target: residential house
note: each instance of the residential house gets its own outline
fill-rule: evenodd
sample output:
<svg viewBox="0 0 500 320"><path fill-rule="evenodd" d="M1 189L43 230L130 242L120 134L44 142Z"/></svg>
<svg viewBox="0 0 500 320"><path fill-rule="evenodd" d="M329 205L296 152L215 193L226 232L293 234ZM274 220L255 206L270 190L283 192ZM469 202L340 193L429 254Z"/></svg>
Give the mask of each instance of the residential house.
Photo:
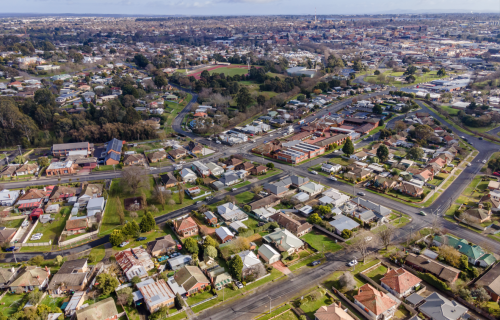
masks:
<svg viewBox="0 0 500 320"><path fill-rule="evenodd" d="M66 260L57 273L53 276L48 285L47 289L50 294L62 294L67 292L78 291L83 291L85 288L89 279L90 273L90 269L87 263L87 259L79 259L75 260L67 261Z"/></svg>
<svg viewBox="0 0 500 320"><path fill-rule="evenodd" d="M394 300L386 294L374 288L369 284L365 284L358 289L358 294L353 297L355 303L362 308L366 312L377 320L386 320L391 319L394 315L399 303Z"/></svg>
<svg viewBox="0 0 500 320"><path fill-rule="evenodd" d="M271 184L273 183L267 183L263 185L263 189L268 192L278 197L282 197L289 191L288 187L280 186L276 184L278 183Z"/></svg>
<svg viewBox="0 0 500 320"><path fill-rule="evenodd" d="M0 192L0 205L3 206L13 206L16 202L19 197L21 191L17 190L12 191L5 189L1 191Z"/></svg>
<svg viewBox="0 0 500 320"><path fill-rule="evenodd" d="M143 278L148 276L148 271L154 268L154 264L146 250L141 247L132 248L116 253L115 257L118 264L125 274L129 281L136 276Z"/></svg>
<svg viewBox="0 0 500 320"><path fill-rule="evenodd" d="M103 184L94 184L88 183L84 185L83 190L80 194L78 200L79 205L81 206L85 205L92 199L102 197Z"/></svg>
<svg viewBox="0 0 500 320"><path fill-rule="evenodd" d="M0 177L4 179L7 178L11 178L15 176L15 173L17 169L20 165L16 164L9 164L5 166L4 166L0 174Z"/></svg>
<svg viewBox="0 0 500 320"><path fill-rule="evenodd" d="M226 223L228 223L236 221L243 221L248 219L248 215L242 211L239 207L230 202L224 204L217 207L217 211L220 216L224 219Z"/></svg>
<svg viewBox="0 0 500 320"><path fill-rule="evenodd" d="M145 158L143 154L128 154L124 156L123 164L127 166L136 165L143 165L145 162Z"/></svg>
<svg viewBox="0 0 500 320"><path fill-rule="evenodd" d="M66 200L71 197L76 196L78 195L80 191L78 188L66 186L55 186L49 198L51 202L57 202Z"/></svg>
<svg viewBox="0 0 500 320"><path fill-rule="evenodd" d="M217 236L222 243L225 243L230 241L234 238L234 234L226 227L220 227L216 229L215 232Z"/></svg>
<svg viewBox="0 0 500 320"><path fill-rule="evenodd" d="M325 172L332 174L330 173L335 173L341 170L342 166L338 164L333 164L323 163L321 167L321 169L324 173Z"/></svg>
<svg viewBox="0 0 500 320"><path fill-rule="evenodd" d="M374 179L374 186L379 189L384 190L388 190L392 189L397 186L398 182L398 181L386 177L378 176Z"/></svg>
<svg viewBox="0 0 500 320"><path fill-rule="evenodd" d="M76 314L76 320L118 320L118 313L116 306L115 301L112 296L96 303L92 304L85 308L77 310L75 314Z"/></svg>
<svg viewBox="0 0 500 320"><path fill-rule="evenodd" d="M498 303L500 300L500 264L496 264L493 268L490 269L477 280L475 284L478 287L483 287L487 291L490 296L492 301Z"/></svg>
<svg viewBox="0 0 500 320"><path fill-rule="evenodd" d="M460 273L460 270L428 258L422 255L417 256L417 254L409 253L404 263L409 266L418 271L427 272L446 282L453 283L457 280Z"/></svg>
<svg viewBox="0 0 500 320"><path fill-rule="evenodd" d="M168 152L169 155L175 160L182 158L186 156L187 156L187 150L183 148L177 148L179 149L175 149Z"/></svg>
<svg viewBox="0 0 500 320"><path fill-rule="evenodd" d="M66 317L70 317L74 315L76 311L80 309L86 299L86 292L84 291L77 291L75 292L74 292L69 301L64 309L64 314Z"/></svg>
<svg viewBox="0 0 500 320"><path fill-rule="evenodd" d="M307 222L303 223L303 224L284 213L279 212L270 217L271 220L277 222L279 226L288 230L297 237L301 237L312 230L312 225Z"/></svg>
<svg viewBox="0 0 500 320"><path fill-rule="evenodd" d="M160 176L160 177L165 188L171 188L177 185L178 181L177 180L171 172L168 172L168 173L161 175Z"/></svg>
<svg viewBox="0 0 500 320"><path fill-rule="evenodd" d="M97 222L96 217L95 219L96 214L102 214L104 213L105 201L103 197L99 197L101 198L94 198L89 200L86 207L87 211L87 217L89 218L89 222L93 222L91 223Z"/></svg>
<svg viewBox="0 0 500 320"><path fill-rule="evenodd" d="M365 199L360 197L351 200L351 202L367 209L367 210L371 210L376 214L378 218L382 218L387 217L393 212L389 208Z"/></svg>
<svg viewBox="0 0 500 320"><path fill-rule="evenodd" d="M144 281L137 284L136 285L143 298L146 305L147 310L151 313L157 312L160 308L165 307L170 308L174 306L175 302L175 295L171 289L163 279L160 279L155 282L153 281Z"/></svg>
<svg viewBox="0 0 500 320"><path fill-rule="evenodd" d="M359 223L348 217L343 215L337 215L332 218L335 220L330 221L329 224L333 227L335 228L335 232L339 235L341 235L342 231L347 229L351 231L359 227Z"/></svg>
<svg viewBox="0 0 500 320"><path fill-rule="evenodd" d="M161 151L156 151L148 153L147 156L148 159L150 163L154 163L159 162L163 160L167 157L167 153L163 150L159 150Z"/></svg>
<svg viewBox="0 0 500 320"><path fill-rule="evenodd" d="M371 175L372 171L367 169L359 168L355 168L344 174L344 179L348 180L352 180L354 181L359 179L360 180L366 179L367 178Z"/></svg>
<svg viewBox="0 0 500 320"><path fill-rule="evenodd" d="M197 177L196 175L191 169L187 168L183 168L180 173L180 175L182 179L185 183L193 182L196 181Z"/></svg>
<svg viewBox="0 0 500 320"><path fill-rule="evenodd" d="M464 317L468 310L468 309L454 301L451 301L439 294L434 292L426 298L424 303L418 307L418 311L422 313L425 317L425 319L434 320L452 320L467 319L470 317Z"/></svg>
<svg viewBox="0 0 500 320"><path fill-rule="evenodd" d="M176 257L168 259L168 265L169 263L171 269L175 271L178 270L191 263L192 257L188 255L181 255Z"/></svg>
<svg viewBox="0 0 500 320"><path fill-rule="evenodd" d="M194 161L192 164L191 168L196 172L202 177L207 177L209 174L210 176L210 171L208 167L199 161Z"/></svg>
<svg viewBox="0 0 500 320"><path fill-rule="evenodd" d="M123 141L115 138L112 139L112 140L107 143L106 148L104 160L104 164L107 165L118 165L120 161L121 157L122 149L123 145ZM96 157L100 156L102 155L96 155Z"/></svg>
<svg viewBox="0 0 500 320"><path fill-rule="evenodd" d="M9 287L10 283L16 278L18 271L14 267L8 268L1 268L0 266L0 288L3 289Z"/></svg>
<svg viewBox="0 0 500 320"><path fill-rule="evenodd" d="M242 276L243 279L247 278L248 276L253 275L256 271L256 269L261 267L264 268L263 264L255 254L254 252L250 250L240 252L236 254L241 257L243 263Z"/></svg>
<svg viewBox="0 0 500 320"><path fill-rule="evenodd" d="M407 296L418 288L422 280L414 275L403 268L397 269L389 269L386 273L383 278L380 279L381 285L382 287L398 298L402 298Z"/></svg>
<svg viewBox="0 0 500 320"><path fill-rule="evenodd" d="M236 173L230 173L226 172L226 174L221 178L219 180L222 184L226 186L230 186L235 184L239 182L240 178Z"/></svg>
<svg viewBox="0 0 500 320"><path fill-rule="evenodd" d="M368 154L363 151L361 151L357 153L351 155L350 158L359 161L365 161L368 156Z"/></svg>
<svg viewBox="0 0 500 320"><path fill-rule="evenodd" d="M243 161L237 158L233 157L232 158L226 161L225 163L228 167L232 166L235 167L240 164L244 162Z"/></svg>
<svg viewBox="0 0 500 320"><path fill-rule="evenodd" d="M199 230L199 228L195 221L194 221L192 217L187 217L187 218L176 220L174 220L174 228L177 234L182 237L188 237L193 236L198 234Z"/></svg>
<svg viewBox="0 0 500 320"><path fill-rule="evenodd" d="M216 164L212 162L210 162L206 164L211 174L215 176L219 176L224 173L224 169Z"/></svg>
<svg viewBox="0 0 500 320"><path fill-rule="evenodd" d="M265 242L269 244L273 244L281 253L285 251L291 254L295 253L304 246L304 242L294 235L289 231L285 229L281 229L277 228L271 233L267 235L263 238Z"/></svg>
<svg viewBox="0 0 500 320"><path fill-rule="evenodd" d="M72 217L66 221L65 229L66 233L71 235L73 234L77 234L85 232L86 228L89 227L88 220L86 216L82 216L84 217Z"/></svg>
<svg viewBox="0 0 500 320"><path fill-rule="evenodd" d="M175 272L174 278L178 285L183 287L187 294L192 294L204 289L206 286L210 285L210 281L208 279L203 273L197 266L187 266L187 265L177 270L176 274Z"/></svg>
<svg viewBox="0 0 500 320"><path fill-rule="evenodd" d="M471 245L467 240L463 239L458 239L449 235L443 236L438 235L433 238L433 244L439 246L446 244L458 250L462 254L466 255L470 264L475 266L478 265L483 267L487 267L492 264L488 264L488 260L482 259L486 254L480 246L476 245Z"/></svg>
<svg viewBox="0 0 500 320"><path fill-rule="evenodd" d="M190 141L188 145L188 148L193 154L202 153L203 149L203 148L202 144L194 142L195 141Z"/></svg>
<svg viewBox="0 0 500 320"><path fill-rule="evenodd" d="M310 182L306 184L300 187L299 186L299 190L308 194L309 194L310 197L313 197L319 194L323 191L324 188L325 187L320 184L314 183L315 182Z"/></svg>
<svg viewBox="0 0 500 320"><path fill-rule="evenodd" d="M354 320L346 311L347 309L342 308L341 304L339 301L338 304L334 303L328 306L322 306L316 311L314 315L315 319L313 320Z"/></svg>
<svg viewBox="0 0 500 320"><path fill-rule="evenodd" d="M397 185L394 189L402 193L403 194L408 195L412 197L421 197L423 193L424 189L412 183L406 181L402 181L399 185Z"/></svg>
<svg viewBox="0 0 500 320"><path fill-rule="evenodd" d="M328 200L328 203L333 205L335 207L340 207L350 199L349 196L346 195L342 193L338 190L333 188L328 189L322 193L323 197L319 199L320 203L326 200L325 197L327 197L332 200Z"/></svg>
<svg viewBox="0 0 500 320"><path fill-rule="evenodd" d="M213 286L216 290L220 290L225 286L231 283L232 283L233 280L231 276L228 272L226 272L224 268L220 266L217 266L219 267L212 268L207 272L207 276L208 276Z"/></svg>
<svg viewBox="0 0 500 320"><path fill-rule="evenodd" d="M205 211L207 212L204 212L205 219L208 224L213 226L217 225L218 221L218 220L214 213L210 211Z"/></svg>
<svg viewBox="0 0 500 320"><path fill-rule="evenodd" d="M32 163L27 163L18 167L15 174L17 175L15 176L32 175L37 174L39 170L39 168L38 164Z"/></svg>
<svg viewBox="0 0 500 320"><path fill-rule="evenodd" d="M258 250L259 256L261 258L268 264L272 264L281 260L281 255L273 248L270 245L266 244L261 245Z"/></svg>
<svg viewBox="0 0 500 320"><path fill-rule="evenodd" d="M260 165L259 166L251 168L250 171L251 174L256 176L265 174L268 170L268 167Z"/></svg>
<svg viewBox="0 0 500 320"><path fill-rule="evenodd" d="M146 250L150 255L154 257L161 256L167 254L169 254L175 251L177 247L177 243L176 242L171 235L167 235L163 237L149 242L148 241Z"/></svg>
<svg viewBox="0 0 500 320"><path fill-rule="evenodd" d="M248 172L249 171L255 167L252 163L248 162L245 162L235 166L236 171L237 170L244 170Z"/></svg>
<svg viewBox="0 0 500 320"><path fill-rule="evenodd" d="M42 269L38 266L26 266L20 270L15 280L9 285L10 291L19 294L32 291L36 288L42 290L49 284L50 270L46 267Z"/></svg>
<svg viewBox="0 0 500 320"><path fill-rule="evenodd" d="M72 174L76 173L76 169L78 168L78 163L77 165L74 161L68 160L69 161L59 162L53 162L49 165L45 171L47 177L48 176L53 176L58 175L56 176Z"/></svg>
<svg viewBox="0 0 500 320"><path fill-rule="evenodd" d="M484 208L482 203L478 203L478 208L472 208L467 210L462 213L467 216L468 216L468 220L471 220L476 223L480 224L484 222L489 221L491 220L492 212L492 210L488 210Z"/></svg>

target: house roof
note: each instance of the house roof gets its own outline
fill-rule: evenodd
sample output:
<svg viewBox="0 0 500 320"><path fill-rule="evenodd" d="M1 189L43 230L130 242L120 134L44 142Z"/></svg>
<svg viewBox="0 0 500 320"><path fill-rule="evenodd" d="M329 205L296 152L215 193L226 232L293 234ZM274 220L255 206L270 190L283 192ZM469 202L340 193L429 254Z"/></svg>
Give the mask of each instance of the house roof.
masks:
<svg viewBox="0 0 500 320"><path fill-rule="evenodd" d="M80 219L70 219L66 221L66 230L85 229L87 226L87 221L86 217L84 217Z"/></svg>
<svg viewBox="0 0 500 320"><path fill-rule="evenodd" d="M411 273L402 268L398 269L390 269L380 281L392 289L401 294L405 293L408 290L423 281Z"/></svg>
<svg viewBox="0 0 500 320"><path fill-rule="evenodd" d="M174 223L175 228L177 231L181 231L187 229L195 227L197 227L197 225L195 221L194 221L192 217L187 217L187 218L179 220L175 220Z"/></svg>
<svg viewBox="0 0 500 320"><path fill-rule="evenodd" d="M148 270L154 267L153 261L151 259L148 253L141 247L137 247L132 249L132 248L119 252L115 254L116 261L124 272L128 272L132 268L135 266L140 266L144 267L144 269Z"/></svg>
<svg viewBox="0 0 500 320"><path fill-rule="evenodd" d="M436 275L441 279L449 282L453 282L460 273L460 270L440 263L437 261L428 258L422 255L418 256L412 253L409 253L406 259L406 262L419 266L419 267Z"/></svg>
<svg viewBox="0 0 500 320"><path fill-rule="evenodd" d="M472 217L482 220L486 219L489 217L490 217L489 211L481 208L473 208L465 211L465 213Z"/></svg>
<svg viewBox="0 0 500 320"><path fill-rule="evenodd" d="M286 250L288 250L291 248L299 248L303 246L303 242L289 231L285 229L274 229L276 230L272 233L267 235L263 238L268 242L272 242L282 247Z"/></svg>
<svg viewBox="0 0 500 320"><path fill-rule="evenodd" d="M168 235L167 235L161 239L153 240L155 241L148 242L147 247L147 251L150 253L159 250L163 250L165 247L166 249L177 246L175 241L170 234Z"/></svg>
<svg viewBox="0 0 500 320"><path fill-rule="evenodd" d="M206 284L210 283L206 276L203 273L197 266L184 266L175 273L174 277L177 283L181 286L187 291L191 290L196 284L201 283L206 283Z"/></svg>
<svg viewBox="0 0 500 320"><path fill-rule="evenodd" d="M477 245L470 245L468 241L464 239L458 239L447 235L445 240L442 236L436 235L433 240L441 243L445 243L450 246L456 249L461 253L474 260L478 259L485 254L481 247Z"/></svg>
<svg viewBox="0 0 500 320"><path fill-rule="evenodd" d="M4 284L10 281L10 280L14 274L12 271L13 268L8 268L10 269L4 268L0 268L0 284Z"/></svg>
<svg viewBox="0 0 500 320"><path fill-rule="evenodd" d="M500 264L497 264L483 275L475 284L479 287L486 287L487 289L500 296Z"/></svg>
<svg viewBox="0 0 500 320"><path fill-rule="evenodd" d="M122 150L123 142L124 141L113 138L112 140L107 143L106 153L115 152L119 154L121 154Z"/></svg>
<svg viewBox="0 0 500 320"><path fill-rule="evenodd" d="M456 320L461 318L468 310L468 309L454 301L449 300L439 294L434 292L426 298L424 303L419 307L419 311L428 316L434 320Z"/></svg>
<svg viewBox="0 0 500 320"><path fill-rule="evenodd" d="M113 297L108 298L91 305L87 307L76 311L76 320L104 320L112 318L116 315L119 315Z"/></svg>
<svg viewBox="0 0 500 320"><path fill-rule="evenodd" d="M217 228L215 231L218 237L223 240L227 237L234 237L234 234L226 227L219 227L221 228Z"/></svg>
<svg viewBox="0 0 500 320"><path fill-rule="evenodd" d="M168 173L161 175L160 176L162 181L164 185L177 184L178 182L176 178L175 178L171 172L168 172Z"/></svg>
<svg viewBox="0 0 500 320"><path fill-rule="evenodd" d="M150 309L154 309L155 306L161 304L166 303L166 302L175 298L173 291L171 289L163 279L159 279L158 281L146 284L142 286L138 287L139 290L143 296L146 303Z"/></svg>
<svg viewBox="0 0 500 320"><path fill-rule="evenodd" d="M45 280L49 277L49 272L37 266L28 266L22 270L18 276L10 285L10 287L18 287L35 286L39 286L43 284Z"/></svg>
<svg viewBox="0 0 500 320"><path fill-rule="evenodd" d="M313 182L310 182L298 188L302 191L309 193L314 193L321 192L324 188L324 186L317 184Z"/></svg>
<svg viewBox="0 0 500 320"><path fill-rule="evenodd" d="M378 316L384 312L398 304L393 300L386 294L374 288L369 284L365 284L358 289L358 294L353 298L355 299L365 306L365 307Z"/></svg>
<svg viewBox="0 0 500 320"><path fill-rule="evenodd" d="M258 252L261 256L262 255L269 259L268 260L277 255L279 256L279 253L275 250L271 246L267 244L263 244L263 245L259 247Z"/></svg>
<svg viewBox="0 0 500 320"><path fill-rule="evenodd" d="M254 253L254 252L250 250L240 252L236 254L241 257L243 264L243 271L254 266L262 263L259 259Z"/></svg>
<svg viewBox="0 0 500 320"><path fill-rule="evenodd" d="M349 230L355 229L355 228L359 227L359 223L348 217L343 215L340 217L328 223L334 227L340 232L341 232L346 229Z"/></svg>
<svg viewBox="0 0 500 320"><path fill-rule="evenodd" d="M354 320L341 306L334 303L328 306L322 306L318 309L314 315L316 320Z"/></svg>

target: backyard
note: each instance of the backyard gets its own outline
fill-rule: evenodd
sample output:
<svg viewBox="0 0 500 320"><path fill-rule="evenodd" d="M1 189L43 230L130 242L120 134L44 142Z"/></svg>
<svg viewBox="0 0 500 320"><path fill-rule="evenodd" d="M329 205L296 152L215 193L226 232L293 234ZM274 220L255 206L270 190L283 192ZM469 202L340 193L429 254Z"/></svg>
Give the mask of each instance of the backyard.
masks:
<svg viewBox="0 0 500 320"><path fill-rule="evenodd" d="M68 219L71 211L71 207L66 206L61 209L59 213L55 214L52 214L52 216L55 220L51 222L43 223L39 222L32 233L32 235L38 233L42 233L43 235L40 240L32 241L28 239L28 243L47 242L50 240L52 241L52 244L55 244L61 233L65 228L67 219Z"/></svg>
<svg viewBox="0 0 500 320"><path fill-rule="evenodd" d="M3 315L8 317L9 316L16 312L21 305L23 301L24 295L8 293L0 300L0 310L3 314Z"/></svg>
<svg viewBox="0 0 500 320"><path fill-rule="evenodd" d="M324 251L335 252L341 250L342 246L338 244L332 239L327 236L316 231L312 231L301 237L301 239L308 243L310 246L319 251Z"/></svg>

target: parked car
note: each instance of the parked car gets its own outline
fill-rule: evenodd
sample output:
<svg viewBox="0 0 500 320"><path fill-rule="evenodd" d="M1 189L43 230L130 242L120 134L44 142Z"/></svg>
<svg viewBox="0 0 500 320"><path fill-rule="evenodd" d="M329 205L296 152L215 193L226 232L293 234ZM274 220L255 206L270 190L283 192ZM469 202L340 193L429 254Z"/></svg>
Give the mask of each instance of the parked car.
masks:
<svg viewBox="0 0 500 320"><path fill-rule="evenodd" d="M313 170L310 172L315 175L316 175L318 174L319 173Z"/></svg>
<svg viewBox="0 0 500 320"><path fill-rule="evenodd" d="M329 178L330 180L337 181L337 178L333 177L335 176L330 176Z"/></svg>
<svg viewBox="0 0 500 320"><path fill-rule="evenodd" d="M420 211L419 214L423 216L424 216L428 215L423 211Z"/></svg>
<svg viewBox="0 0 500 320"><path fill-rule="evenodd" d="M236 188L232 188L231 191L236 191L238 189Z"/></svg>
<svg viewBox="0 0 500 320"><path fill-rule="evenodd" d="M347 263L347 266L351 267L356 265L358 263L356 259L353 260Z"/></svg>
<svg viewBox="0 0 500 320"><path fill-rule="evenodd" d="M468 163L467 166L470 167L471 165L471 163Z"/></svg>
<svg viewBox="0 0 500 320"><path fill-rule="evenodd" d="M137 241L143 241L147 239L146 237L140 237L135 240Z"/></svg>
<svg viewBox="0 0 500 320"><path fill-rule="evenodd" d="M488 162L485 160L483 160L482 163L485 164Z"/></svg>
<svg viewBox="0 0 500 320"><path fill-rule="evenodd" d="M194 204L198 205L203 203L203 201L198 201Z"/></svg>
<svg viewBox="0 0 500 320"><path fill-rule="evenodd" d="M7 252L15 251L16 247L14 246L12 246L7 248L4 250Z"/></svg>
<svg viewBox="0 0 500 320"><path fill-rule="evenodd" d="M311 261L310 266L315 266L320 264L322 262L320 260L317 260L312 262Z"/></svg>
<svg viewBox="0 0 500 320"><path fill-rule="evenodd" d="M119 247L123 247L129 244L129 242L127 241L122 242L119 246Z"/></svg>
<svg viewBox="0 0 500 320"><path fill-rule="evenodd" d="M483 137L479 137L479 140L483 140Z"/></svg>
<svg viewBox="0 0 500 320"><path fill-rule="evenodd" d="M363 192L357 192L357 195L361 196L365 196L365 193Z"/></svg>
<svg viewBox="0 0 500 320"><path fill-rule="evenodd" d="M234 282L236 286L240 289L244 288L243 287L242 283L238 281L235 280Z"/></svg>
<svg viewBox="0 0 500 320"><path fill-rule="evenodd" d="M21 227L25 227L29 226L29 222L30 221L26 220L22 223Z"/></svg>

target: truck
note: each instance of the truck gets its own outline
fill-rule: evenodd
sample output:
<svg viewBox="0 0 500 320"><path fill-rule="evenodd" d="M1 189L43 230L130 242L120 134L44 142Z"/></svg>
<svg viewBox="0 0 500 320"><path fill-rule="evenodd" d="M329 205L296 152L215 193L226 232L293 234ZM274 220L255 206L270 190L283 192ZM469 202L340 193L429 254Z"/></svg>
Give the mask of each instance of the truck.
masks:
<svg viewBox="0 0 500 320"><path fill-rule="evenodd" d="M299 121L298 124L301 125L305 124L305 120L303 119Z"/></svg>

